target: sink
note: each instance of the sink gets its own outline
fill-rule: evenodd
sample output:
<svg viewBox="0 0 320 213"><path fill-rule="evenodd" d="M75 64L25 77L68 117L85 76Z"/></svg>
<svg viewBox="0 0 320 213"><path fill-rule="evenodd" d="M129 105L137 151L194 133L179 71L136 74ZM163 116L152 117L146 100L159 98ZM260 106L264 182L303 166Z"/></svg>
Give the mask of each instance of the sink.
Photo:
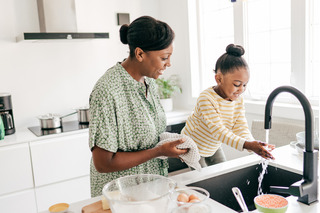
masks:
<svg viewBox="0 0 320 213"><path fill-rule="evenodd" d="M256 164L224 174L189 184L188 186L196 186L204 188L210 192L210 198L238 212L242 212L240 207L237 201L232 192L232 187L238 187L241 191L245 201L248 207L249 211L255 210L254 201L254 197L257 196L258 184L258 177L262 169L261 164ZM267 168L267 172L264 176L262 183L262 190L264 194L270 193L270 186L289 186L294 183L302 179L302 175L279 168L276 167L269 164ZM278 194L286 197L289 195L283 194Z"/></svg>

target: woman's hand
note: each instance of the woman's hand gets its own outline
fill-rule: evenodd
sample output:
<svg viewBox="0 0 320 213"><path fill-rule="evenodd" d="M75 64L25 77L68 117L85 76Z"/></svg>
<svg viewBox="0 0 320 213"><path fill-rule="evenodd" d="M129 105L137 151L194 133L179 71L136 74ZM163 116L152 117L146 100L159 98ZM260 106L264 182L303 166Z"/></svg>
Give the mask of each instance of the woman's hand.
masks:
<svg viewBox="0 0 320 213"><path fill-rule="evenodd" d="M188 149L181 149L177 148L178 145L184 143L186 139L184 138L181 139L165 143L162 145L158 147L155 147L159 149L159 156L165 156L175 158L179 158L179 155L184 154L188 152Z"/></svg>
<svg viewBox="0 0 320 213"><path fill-rule="evenodd" d="M174 157L178 158L179 154L185 154L189 149L178 149L176 146L184 142L186 139L180 139L175 141L169 142L157 147L149 149L133 152L123 152L119 151L115 153L110 152L96 146L92 150L92 156L93 162L97 171L102 173L119 171L128 169L138 165L154 158L161 156Z"/></svg>
<svg viewBox="0 0 320 213"><path fill-rule="evenodd" d="M273 156L269 151L272 151L275 147L274 145L265 143L266 142L256 141L246 141L244 144L244 148L252 151L264 158L267 159L276 159Z"/></svg>

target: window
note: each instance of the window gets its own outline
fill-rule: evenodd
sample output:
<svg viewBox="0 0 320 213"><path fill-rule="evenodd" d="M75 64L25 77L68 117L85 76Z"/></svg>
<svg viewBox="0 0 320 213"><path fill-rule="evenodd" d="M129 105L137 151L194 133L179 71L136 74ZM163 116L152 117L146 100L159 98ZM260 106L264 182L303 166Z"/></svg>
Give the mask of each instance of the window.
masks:
<svg viewBox="0 0 320 213"><path fill-rule="evenodd" d="M291 85L302 91L309 99L311 103L318 104L319 97L320 47L320 32L319 27L320 17L317 11L320 11L320 5L318 0L309 1L277 0L239 0L233 3L229 0L198 0L198 6L199 48L200 76L198 89L203 90L210 86L215 85L214 75L213 71L217 58L225 52L225 47L232 42L244 46L246 52L244 56L248 62L251 73L251 76L245 96L255 100L266 100L271 91L277 87L283 85ZM280 100L286 102L296 101L296 99L289 94L281 95Z"/></svg>
<svg viewBox="0 0 320 213"><path fill-rule="evenodd" d="M310 29L311 33L310 44L310 53L311 51L310 60L310 68L311 72L309 77L308 82L312 82L312 84L310 88L309 87L311 96L318 97L319 97L320 83L320 50L320 13L319 15L320 7L320 2L319 0L315 0L310 2L312 3L309 5L311 13L312 13L310 17Z"/></svg>
<svg viewBox="0 0 320 213"><path fill-rule="evenodd" d="M209 86L213 85L215 83L214 76L214 71L215 63L218 58L221 54L225 52L226 44L234 43L234 33L233 8L232 4L228 1L214 0L204 0L200 1L199 0L201 12L202 15L199 18L200 26L202 26L200 35L201 37L200 41L201 41L200 62L202 66L202 73L200 73L201 84L203 85L201 88L202 90Z"/></svg>
<svg viewBox="0 0 320 213"><path fill-rule="evenodd" d="M249 0L247 3L247 43L243 44L246 46L248 63L251 71L250 81L248 85L248 91L251 97L259 99L264 97L268 94L275 88L282 85L290 85L291 65L291 21L290 17L291 7L290 0L283 0L279 1L275 0Z"/></svg>

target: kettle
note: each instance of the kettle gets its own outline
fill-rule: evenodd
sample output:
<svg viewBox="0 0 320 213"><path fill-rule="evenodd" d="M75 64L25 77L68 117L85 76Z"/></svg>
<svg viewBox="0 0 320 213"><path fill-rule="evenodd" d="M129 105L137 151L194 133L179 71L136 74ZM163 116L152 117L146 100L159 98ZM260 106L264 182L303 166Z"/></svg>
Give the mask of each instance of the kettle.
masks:
<svg viewBox="0 0 320 213"><path fill-rule="evenodd" d="M3 140L5 135L5 131L4 126L1 115L0 117L0 140Z"/></svg>

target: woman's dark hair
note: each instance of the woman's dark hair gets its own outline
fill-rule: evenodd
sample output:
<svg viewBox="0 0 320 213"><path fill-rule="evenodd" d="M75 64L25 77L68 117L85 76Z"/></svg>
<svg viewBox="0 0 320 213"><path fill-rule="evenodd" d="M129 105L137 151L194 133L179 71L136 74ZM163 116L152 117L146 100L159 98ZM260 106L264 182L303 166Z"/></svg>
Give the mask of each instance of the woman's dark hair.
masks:
<svg viewBox="0 0 320 213"><path fill-rule="evenodd" d="M219 69L223 75L229 72L233 72L235 68L238 69L243 67L247 69L248 69L248 65L246 61L242 56L245 52L244 48L242 46L233 44L229 44L226 48L226 53L225 53L219 57L216 63L215 70L214 69L215 73L217 73Z"/></svg>
<svg viewBox="0 0 320 213"><path fill-rule="evenodd" d="M123 44L128 44L130 51L130 57L134 56L135 49L138 47L145 51L152 51L161 50L166 48L170 46L175 36L174 32L168 24L164 22L155 19L149 16L142 16L133 21L130 25L125 24L121 26L120 31L120 39Z"/></svg>

